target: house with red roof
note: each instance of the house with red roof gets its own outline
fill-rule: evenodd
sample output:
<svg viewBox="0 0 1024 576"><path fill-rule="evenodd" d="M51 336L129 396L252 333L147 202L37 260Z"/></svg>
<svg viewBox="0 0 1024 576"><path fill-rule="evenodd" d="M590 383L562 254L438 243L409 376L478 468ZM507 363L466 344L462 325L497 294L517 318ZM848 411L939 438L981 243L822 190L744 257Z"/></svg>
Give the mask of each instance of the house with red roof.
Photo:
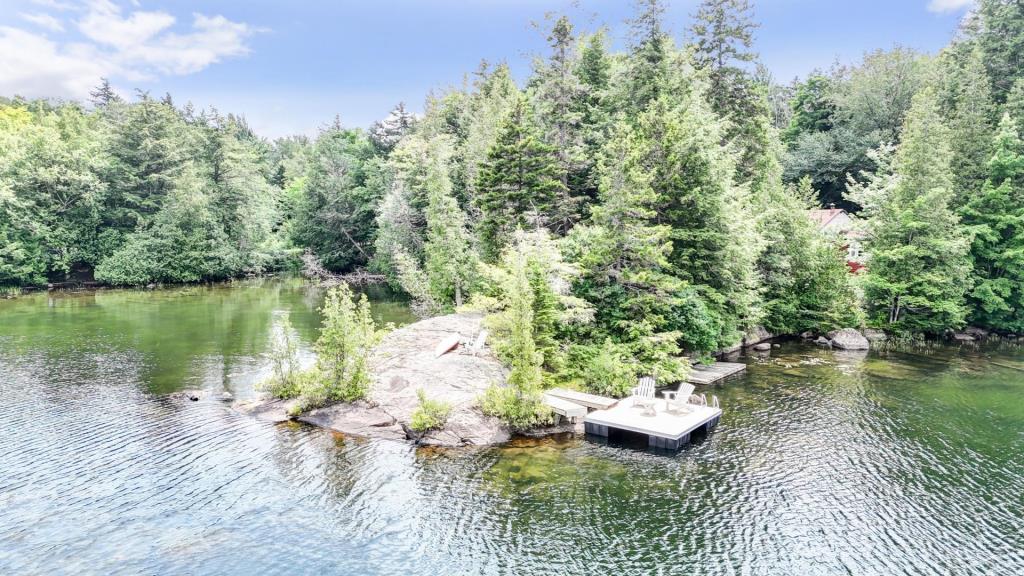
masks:
<svg viewBox="0 0 1024 576"><path fill-rule="evenodd" d="M845 209L831 207L826 209L813 209L808 211L808 215L822 233L839 240L841 248L846 254L846 260L851 273L856 273L865 267L865 260L862 248L863 234L854 225L853 218Z"/></svg>

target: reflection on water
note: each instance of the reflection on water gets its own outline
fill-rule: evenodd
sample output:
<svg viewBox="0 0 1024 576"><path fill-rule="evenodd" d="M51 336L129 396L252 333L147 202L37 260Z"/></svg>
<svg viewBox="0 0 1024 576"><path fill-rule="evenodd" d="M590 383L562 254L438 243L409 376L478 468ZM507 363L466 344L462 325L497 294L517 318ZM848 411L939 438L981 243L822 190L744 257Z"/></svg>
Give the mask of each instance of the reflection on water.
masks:
<svg viewBox="0 0 1024 576"><path fill-rule="evenodd" d="M217 401L180 402L160 393L187 386L224 387L242 396L266 367L263 359L274 314L288 311L306 346L316 337L318 295L291 281L151 292L112 291L86 295L42 295L0 305L0 574L568 574L1011 574L1024 572L1024 371L1024 353L1016 349L953 349L848 355L788 344L767 358L749 357L747 374L714 388L726 411L715 433L674 457L566 437L516 441L504 447L484 450L425 450L398 443L350 438L302 425L260 423ZM377 311L400 323L409 319L401 304L377 301Z"/></svg>

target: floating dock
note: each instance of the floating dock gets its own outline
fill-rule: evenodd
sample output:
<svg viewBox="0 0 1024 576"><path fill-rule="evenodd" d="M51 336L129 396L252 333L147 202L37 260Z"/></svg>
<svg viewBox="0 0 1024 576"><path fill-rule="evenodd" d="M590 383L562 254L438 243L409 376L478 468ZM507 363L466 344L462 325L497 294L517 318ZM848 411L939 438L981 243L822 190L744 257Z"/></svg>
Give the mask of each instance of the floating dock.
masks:
<svg viewBox="0 0 1024 576"><path fill-rule="evenodd" d="M691 383L701 385L711 384L718 381L738 373L746 369L746 364L741 363L719 362L709 365L697 365L693 366L687 380Z"/></svg>
<svg viewBox="0 0 1024 576"><path fill-rule="evenodd" d="M673 413L667 412L665 401L659 401L655 407L655 415L645 415L643 408L633 406L631 401L627 398L609 409L591 412L584 419L586 433L607 438L613 430L624 430L635 433L647 435L649 447L677 450L689 443L691 434L696 431L710 431L718 422L723 411L718 407L690 405L689 413Z"/></svg>

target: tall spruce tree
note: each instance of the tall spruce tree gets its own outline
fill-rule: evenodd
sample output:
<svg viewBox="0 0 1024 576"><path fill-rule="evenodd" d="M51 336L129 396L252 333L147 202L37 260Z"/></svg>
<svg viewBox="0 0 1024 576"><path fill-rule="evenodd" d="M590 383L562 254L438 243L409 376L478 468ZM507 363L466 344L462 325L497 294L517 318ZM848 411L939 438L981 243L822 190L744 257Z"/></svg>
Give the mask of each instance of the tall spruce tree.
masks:
<svg viewBox="0 0 1024 576"><path fill-rule="evenodd" d="M749 0L704 0L698 9L691 32L695 45L695 58L697 66L708 71L710 82L708 97L716 112L735 121L741 119L743 114L748 113L752 97L750 93L753 87L749 73L744 67L756 60L757 56L752 50L753 32L757 25L752 18L752 7Z"/></svg>
<svg viewBox="0 0 1024 576"><path fill-rule="evenodd" d="M952 92L953 104L948 116L947 124L951 131L951 141L953 153L952 166L956 188L955 205L960 207L979 191L986 178L986 163L990 155L993 138L993 106L988 78L984 65L982 52L976 48L968 53L962 63L949 62L947 76L954 84Z"/></svg>
<svg viewBox="0 0 1024 576"><path fill-rule="evenodd" d="M707 351L733 344L757 319L757 294L754 261L760 248L753 226L749 203L743 189L734 185L735 160L729 148L723 144L725 129L704 98L699 85L695 84L688 94L661 97L648 108L638 121L647 168L651 173L659 221L671 227L673 250L669 258L675 275L689 283L699 293L709 315L698 323L704 327L699 330L692 326L685 337L710 330L716 336L710 340L688 341L688 346Z"/></svg>
<svg viewBox="0 0 1024 576"><path fill-rule="evenodd" d="M553 146L559 165L562 190L554 203L551 226L556 233L563 234L581 218L585 193L582 187L586 183L588 164L585 154L583 130L581 124L584 117L583 86L574 71L577 58L572 24L566 16L561 16L555 21L547 38L551 52L549 60L536 62L530 94L536 113L537 120L544 133L545 141Z"/></svg>
<svg viewBox="0 0 1024 576"><path fill-rule="evenodd" d="M599 202L593 209L590 225L575 228L569 238L568 251L572 260L579 263L581 275L575 286L576 294L594 305L595 323L584 329L598 345L610 337L625 346L638 362L635 371L654 374L667 381L682 377L686 365L680 361L678 342L683 335L674 329L685 284L672 274L669 257L672 252L671 227L658 221L658 196L651 186L652 177L645 163L645 149L642 137L626 121L618 121L598 161L600 180Z"/></svg>
<svg viewBox="0 0 1024 576"><path fill-rule="evenodd" d="M969 295L972 323L1006 333L1024 333L1024 144L1014 123L1007 113L1001 121L994 143L994 153L987 164L988 178L980 192L969 201L961 211L964 223L972 235L971 253L973 260L973 287Z"/></svg>
<svg viewBox="0 0 1024 576"><path fill-rule="evenodd" d="M478 227L483 255L491 261L496 260L508 242L511 234L518 228L549 226L555 201L566 191L560 179L560 171L555 150L544 142L533 120L530 108L524 98L520 98L513 107L503 125L496 141L489 151L485 162L482 166L476 186L478 193L476 201L482 215Z"/></svg>
<svg viewBox="0 0 1024 576"><path fill-rule="evenodd" d="M877 326L898 332L913 334L937 334L963 325L966 316L965 293L969 286L968 244L957 216L951 208L954 194L954 179L951 168L952 154L949 133L939 113L937 96L933 88L926 88L915 96L906 120L901 142L891 166L884 156L876 156L880 170L864 184L851 186L851 198L863 206L868 228L867 248L870 258L864 284L868 318Z"/></svg>

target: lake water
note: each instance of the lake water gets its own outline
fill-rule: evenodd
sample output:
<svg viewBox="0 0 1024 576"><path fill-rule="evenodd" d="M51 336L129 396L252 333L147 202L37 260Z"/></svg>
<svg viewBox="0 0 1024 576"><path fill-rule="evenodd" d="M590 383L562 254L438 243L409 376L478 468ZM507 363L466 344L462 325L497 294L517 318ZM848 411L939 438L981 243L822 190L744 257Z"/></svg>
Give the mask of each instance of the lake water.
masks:
<svg viewBox="0 0 1024 576"><path fill-rule="evenodd" d="M855 355L787 344L767 358L746 357L747 373L709 390L721 398L725 416L714 433L674 456L572 438L524 441L484 450L419 450L401 443L348 438L309 426L259 422L212 398L190 403L166 395L182 388L203 388L246 397L268 370L265 355L273 324L286 312L307 346L317 336L319 292L294 281L264 281L212 287L33 295L0 303L0 574L836 574L1024 574L1024 350L1011 347L949 348ZM413 320L404 304L379 291L373 295L378 318L400 324Z"/></svg>

